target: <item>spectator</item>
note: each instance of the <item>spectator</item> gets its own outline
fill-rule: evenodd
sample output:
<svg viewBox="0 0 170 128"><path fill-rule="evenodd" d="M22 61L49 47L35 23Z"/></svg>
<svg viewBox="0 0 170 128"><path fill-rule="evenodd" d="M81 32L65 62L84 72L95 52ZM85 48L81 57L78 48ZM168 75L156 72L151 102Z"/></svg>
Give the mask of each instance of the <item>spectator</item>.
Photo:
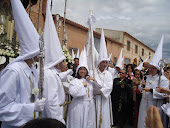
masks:
<svg viewBox="0 0 170 128"><path fill-rule="evenodd" d="M74 78L76 74L76 70L79 64L79 58L74 58L73 71L72 77L73 76Z"/></svg>
<svg viewBox="0 0 170 128"><path fill-rule="evenodd" d="M20 128L66 128L66 126L62 123L59 121L55 119L47 118L41 118L43 119L38 119L32 120L28 122L23 126Z"/></svg>
<svg viewBox="0 0 170 128"><path fill-rule="evenodd" d="M137 128L138 116L139 112L139 108L142 95L143 94L139 91L138 86L138 84L139 86L142 79L142 74L141 73L137 68L134 73L134 77L132 81L133 93L133 98L134 104L135 108L134 106L135 116L135 128Z"/></svg>
<svg viewBox="0 0 170 128"><path fill-rule="evenodd" d="M120 78L115 78L113 84L113 89L111 93L112 104L113 116L113 122L115 126L119 126L120 128L124 128L123 127L127 122L126 123L127 119L130 123L133 123L132 117L133 119L131 112L132 114L132 95L131 80L127 79L126 77L125 70L120 70Z"/></svg>
<svg viewBox="0 0 170 128"><path fill-rule="evenodd" d="M128 64L126 67L126 73L127 71L126 77L131 80L134 78L134 72L133 74L134 70L134 69L132 65L133 64Z"/></svg>

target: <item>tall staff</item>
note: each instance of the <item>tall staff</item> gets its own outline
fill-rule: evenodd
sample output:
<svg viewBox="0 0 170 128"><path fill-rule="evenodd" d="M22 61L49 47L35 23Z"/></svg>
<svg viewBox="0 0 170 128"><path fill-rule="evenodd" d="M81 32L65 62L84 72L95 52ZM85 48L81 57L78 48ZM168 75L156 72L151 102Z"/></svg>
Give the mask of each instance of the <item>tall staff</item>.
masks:
<svg viewBox="0 0 170 128"><path fill-rule="evenodd" d="M39 30L39 22L40 16L40 12L41 0L39 0L39 5L38 16L38 20L37 31Z"/></svg>
<svg viewBox="0 0 170 128"><path fill-rule="evenodd" d="M163 59L161 59L158 64L160 68L159 74L158 87L160 87L160 83L161 79L162 71L163 68L165 63Z"/></svg>
<svg viewBox="0 0 170 128"><path fill-rule="evenodd" d="M43 92L43 88L44 74L44 52L43 54L44 48L44 42L43 35L40 35L39 42L40 53L39 56L40 67L39 71L40 69L39 74L39 99L42 99ZM43 117L42 116L40 111L39 114L39 118Z"/></svg>
<svg viewBox="0 0 170 128"><path fill-rule="evenodd" d="M160 85L161 77L163 72L162 71L163 68L165 63L163 59L162 59L158 62L159 68L160 66L159 76L158 83L158 87L160 87ZM158 98L156 101L156 107L158 104Z"/></svg>
<svg viewBox="0 0 170 128"><path fill-rule="evenodd" d="M40 52L39 57L40 67L39 71L40 69L39 74L39 99L42 99L43 90L43 86L44 74L44 61L43 63L44 59L43 61L44 57L43 51L44 49L44 42L43 35L40 35L39 40L39 44ZM37 32L39 29L39 24L40 14L41 0L39 0L39 8L38 15L38 19ZM42 116L41 112L39 112L39 118L43 117Z"/></svg>
<svg viewBox="0 0 170 128"><path fill-rule="evenodd" d="M64 13L64 18L63 27L63 31L62 44L62 49L64 44L65 46L65 40L66 42L65 35L66 31L65 24L66 16L66 12L67 0L65 0L65 4Z"/></svg>

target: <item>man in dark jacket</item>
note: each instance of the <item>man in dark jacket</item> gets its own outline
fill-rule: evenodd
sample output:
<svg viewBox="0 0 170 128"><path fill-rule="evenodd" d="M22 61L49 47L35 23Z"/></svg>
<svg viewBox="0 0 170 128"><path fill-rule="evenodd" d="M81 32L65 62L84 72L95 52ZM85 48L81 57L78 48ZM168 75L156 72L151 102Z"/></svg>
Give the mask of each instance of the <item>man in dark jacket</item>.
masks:
<svg viewBox="0 0 170 128"><path fill-rule="evenodd" d="M79 64L79 58L74 58L73 71L72 77L73 76L74 78L76 74L76 70Z"/></svg>
<svg viewBox="0 0 170 128"><path fill-rule="evenodd" d="M113 84L113 89L111 95L112 105L113 115L113 119L114 125L116 125L120 127L121 128L123 128L124 124L125 124L129 117L129 112L133 106L132 103L132 96L133 92L132 94L131 80L127 79L126 77L126 73L124 69L122 70L120 70L120 78L115 78Z"/></svg>

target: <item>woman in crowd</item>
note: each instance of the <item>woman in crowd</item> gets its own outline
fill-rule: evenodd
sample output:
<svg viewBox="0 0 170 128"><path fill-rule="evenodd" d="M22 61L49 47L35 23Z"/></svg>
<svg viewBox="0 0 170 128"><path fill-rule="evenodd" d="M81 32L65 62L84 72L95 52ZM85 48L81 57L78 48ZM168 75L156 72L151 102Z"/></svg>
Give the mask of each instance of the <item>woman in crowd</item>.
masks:
<svg viewBox="0 0 170 128"><path fill-rule="evenodd" d="M132 81L133 93L134 108L135 114L135 128L137 128L138 116L139 112L139 108L142 95L143 94L139 91L138 86L138 84L139 86L142 79L142 77L141 70L140 72L137 68L134 73L134 77Z"/></svg>
<svg viewBox="0 0 170 128"><path fill-rule="evenodd" d="M170 68L169 67L165 69L167 70L164 70L164 75L169 81L170 83Z"/></svg>
<svg viewBox="0 0 170 128"><path fill-rule="evenodd" d="M134 72L133 74L134 70L134 69L132 65L133 64L128 64L126 67L126 73L127 71L126 77L131 80L134 78Z"/></svg>
<svg viewBox="0 0 170 128"><path fill-rule="evenodd" d="M89 76L88 77L88 73L87 62L82 60L84 58L85 60L85 57L83 57L84 52L85 53L84 51L80 57L80 63L77 69L77 71L76 78L71 81L69 89L70 94L73 98L71 104L69 105L67 119L67 128L96 128L96 119L95 110L95 106L93 98L93 87L100 89L100 87L98 87L96 81L93 77Z"/></svg>

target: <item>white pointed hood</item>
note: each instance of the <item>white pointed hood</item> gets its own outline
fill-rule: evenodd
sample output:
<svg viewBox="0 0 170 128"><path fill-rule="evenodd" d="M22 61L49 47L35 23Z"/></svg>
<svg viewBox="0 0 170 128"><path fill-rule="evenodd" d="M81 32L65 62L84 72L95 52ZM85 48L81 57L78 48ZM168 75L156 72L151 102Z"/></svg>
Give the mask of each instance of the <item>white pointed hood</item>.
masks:
<svg viewBox="0 0 170 128"><path fill-rule="evenodd" d="M104 35L103 28L102 29L100 42L100 46L99 57L98 65L103 61L109 61L108 55L107 52L106 44Z"/></svg>
<svg viewBox="0 0 170 128"><path fill-rule="evenodd" d="M119 67L121 70L123 68L122 64L123 60L122 53L123 55L123 48L122 48L118 59L115 67Z"/></svg>
<svg viewBox="0 0 170 128"><path fill-rule="evenodd" d="M112 52L109 56L109 61L112 61Z"/></svg>
<svg viewBox="0 0 170 128"><path fill-rule="evenodd" d="M158 64L161 59L162 59L162 55L163 43L163 35L158 46L152 59L150 63L150 65L152 65L158 69L159 71L160 69L160 68Z"/></svg>
<svg viewBox="0 0 170 128"><path fill-rule="evenodd" d="M122 60L122 64L123 66L124 57L123 55Z"/></svg>
<svg viewBox="0 0 170 128"><path fill-rule="evenodd" d="M81 54L79 60L79 65L76 71L77 72L78 71L80 67L85 67L89 73L87 62L87 56L85 48L81 51Z"/></svg>
<svg viewBox="0 0 170 128"><path fill-rule="evenodd" d="M49 0L47 2L46 15L45 24L44 33L44 37L45 53L45 64L44 69L48 69L52 67L53 67L61 62L65 59L65 57L62 50L61 46L56 30L52 16L50 9L50 5Z"/></svg>
<svg viewBox="0 0 170 128"><path fill-rule="evenodd" d="M12 62L17 61L30 59L38 55L40 51L39 48L39 35L36 30L29 17L22 4L20 0L11 0L12 11L13 13L15 24L15 29L18 35L19 42L21 51L20 55Z"/></svg>
<svg viewBox="0 0 170 128"><path fill-rule="evenodd" d="M143 67L143 63L148 61L149 57L149 56L141 63L140 64L136 69L140 70L141 71Z"/></svg>
<svg viewBox="0 0 170 128"><path fill-rule="evenodd" d="M77 53L75 57L78 58L79 58L79 47Z"/></svg>
<svg viewBox="0 0 170 128"><path fill-rule="evenodd" d="M72 57L74 60L75 56L73 49L72 50Z"/></svg>

